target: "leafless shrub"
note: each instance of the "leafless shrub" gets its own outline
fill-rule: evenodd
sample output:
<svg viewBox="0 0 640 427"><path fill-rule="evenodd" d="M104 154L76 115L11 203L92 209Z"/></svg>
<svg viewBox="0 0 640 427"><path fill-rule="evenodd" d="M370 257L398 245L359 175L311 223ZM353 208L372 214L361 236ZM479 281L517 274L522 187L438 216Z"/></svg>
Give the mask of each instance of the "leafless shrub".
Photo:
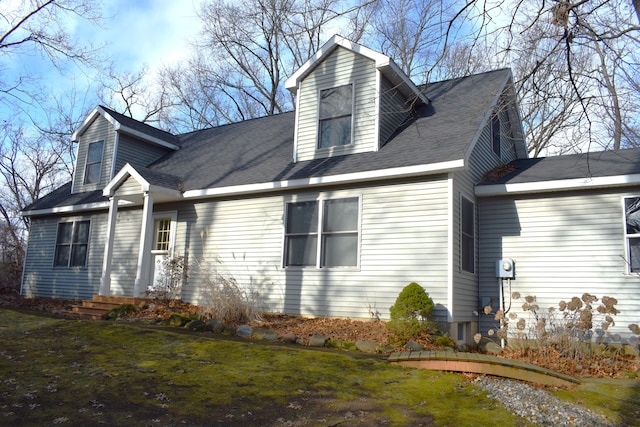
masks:
<svg viewBox="0 0 640 427"><path fill-rule="evenodd" d="M203 257L196 260L198 266L203 275L201 286L202 292L199 305L202 309L202 316L209 319L215 318L228 325L238 325L260 319L261 312L258 308L258 295L240 285L230 272L225 271L223 262L219 256L210 256L203 252ZM204 243L205 232L201 232L201 237Z"/></svg>

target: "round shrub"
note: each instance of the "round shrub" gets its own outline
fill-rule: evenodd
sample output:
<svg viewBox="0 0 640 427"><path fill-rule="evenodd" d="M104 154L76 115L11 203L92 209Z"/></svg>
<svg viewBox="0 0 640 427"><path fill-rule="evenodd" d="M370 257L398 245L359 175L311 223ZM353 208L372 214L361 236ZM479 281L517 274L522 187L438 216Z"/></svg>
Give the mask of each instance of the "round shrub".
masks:
<svg viewBox="0 0 640 427"><path fill-rule="evenodd" d="M433 301L423 287L413 281L403 289L397 298L395 304L390 307L390 318L393 320L405 320L414 319L425 320L431 317L434 304Z"/></svg>
<svg viewBox="0 0 640 427"><path fill-rule="evenodd" d="M395 334L394 343L402 345L408 340L421 333L429 333L435 331L434 323L427 320L431 317L434 304L426 291L419 284L412 282L403 289L397 298L395 304L390 307L390 320L386 325L389 330Z"/></svg>

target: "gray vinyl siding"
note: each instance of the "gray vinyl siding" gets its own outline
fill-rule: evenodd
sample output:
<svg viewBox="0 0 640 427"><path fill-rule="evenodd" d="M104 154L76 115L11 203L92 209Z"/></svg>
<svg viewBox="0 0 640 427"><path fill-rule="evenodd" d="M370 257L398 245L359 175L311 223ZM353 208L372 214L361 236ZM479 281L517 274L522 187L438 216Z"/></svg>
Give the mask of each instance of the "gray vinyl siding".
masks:
<svg viewBox="0 0 640 427"><path fill-rule="evenodd" d="M376 80L377 76L374 62L366 57L354 53L344 48L337 48L301 82L298 102L297 129L297 160L301 161L333 155L363 152L375 150L376 134L375 124L376 120L376 113L373 108L377 94ZM317 150L318 128L318 99L320 90L352 83L354 87L353 132L352 139L354 145Z"/></svg>
<svg viewBox="0 0 640 427"><path fill-rule="evenodd" d="M381 76L380 114L379 112L379 144L381 147L408 117L408 106L406 100L400 92L394 88L392 82Z"/></svg>
<svg viewBox="0 0 640 427"><path fill-rule="evenodd" d="M513 141L507 137L508 132L501 132L502 161L493 153L491 124L487 124L483 129L469 157L467 169L455 173L452 201L453 229L453 305L452 310L453 322L466 322L479 320L472 313L479 308L478 275L478 259L480 251L478 243L480 239L478 232L481 223L478 219L478 203L474 194L474 187L482 178L486 172L515 158L515 151L513 147ZM464 197L475 204L475 246L476 262L475 273L463 271L461 267L461 197ZM507 111L501 111L501 127L510 128Z"/></svg>
<svg viewBox="0 0 640 427"><path fill-rule="evenodd" d="M61 217L48 217L32 218L31 226L28 239L28 251L25 260L22 294L29 297L35 296L70 299L86 299L97 293L99 289L106 225L106 214L95 214ZM58 222L90 220L90 234L88 247L87 266L69 268L53 267Z"/></svg>
<svg viewBox="0 0 640 427"><path fill-rule="evenodd" d="M112 125L99 114L93 122L79 138L76 162L76 168L74 174L72 193L97 190L103 188L109 182L113 155L115 136L115 132ZM100 140L104 141L103 153L100 179L98 183L89 185L84 185L84 177L87 152L89 144Z"/></svg>
<svg viewBox="0 0 640 427"><path fill-rule="evenodd" d="M128 162L135 167L140 166L145 167L166 154L169 150L163 147L144 142L120 132L116 157L115 174Z"/></svg>
<svg viewBox="0 0 640 427"><path fill-rule="evenodd" d="M436 312L440 320L447 320L447 227L448 223L447 180L441 178L421 183L409 182L360 189L327 191L304 195L313 198L319 196L323 198L361 197L360 262L359 268L282 268L284 208L287 197L280 195L250 199L208 201L178 208L177 254L188 254L190 267L189 282L183 293L183 300L203 303L207 276L201 260L209 260L209 269L214 268L257 294L260 308L265 310L315 316L369 317L369 309L388 319L388 310L404 286L414 280L425 287L438 306Z"/></svg>
<svg viewBox="0 0 640 427"><path fill-rule="evenodd" d="M557 307L560 300L569 300L574 296L581 297L586 291L600 298L606 295L617 299L620 312L615 318L616 326L609 331L624 337L629 335L628 324L639 322L636 315L640 309L640 276L626 274L624 228L622 201L624 193L584 191L508 198L480 198L480 221L482 225L480 232L480 294L498 308L498 282L495 276L495 261L504 258L514 258L516 277L512 284L512 291L518 291L523 296L534 295L540 308L544 312L551 306ZM481 315L481 330L485 332L496 323L491 316ZM527 321L530 317L521 310L522 300L513 303L512 310ZM640 192L640 188L636 193L628 193L637 196ZM509 294L506 289L507 303Z"/></svg>
<svg viewBox="0 0 640 427"><path fill-rule="evenodd" d="M116 195L120 196L129 195L142 195L142 186L134 177L130 176L117 188Z"/></svg>

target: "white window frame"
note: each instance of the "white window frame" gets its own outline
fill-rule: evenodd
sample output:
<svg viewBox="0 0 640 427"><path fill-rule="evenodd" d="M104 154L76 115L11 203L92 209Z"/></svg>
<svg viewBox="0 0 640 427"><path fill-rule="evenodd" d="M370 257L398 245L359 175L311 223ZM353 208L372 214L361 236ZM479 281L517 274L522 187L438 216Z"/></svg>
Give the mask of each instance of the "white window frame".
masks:
<svg viewBox="0 0 640 427"><path fill-rule="evenodd" d="M637 232L633 233L629 233L628 220L628 216L630 213L637 212L640 214L640 195L636 196L631 196L623 197L622 202L623 224L622 224L624 232L625 248L626 274L636 274L640 273L640 259L637 267L634 271L631 253L632 246L631 241L637 239L638 246L640 243L640 223ZM637 204L631 203L628 211L627 200L637 199ZM635 209L636 205L638 209L631 211L631 209ZM640 255L640 248L639 250L639 257Z"/></svg>
<svg viewBox="0 0 640 427"><path fill-rule="evenodd" d="M476 254L475 250L476 242L476 222L475 224L476 209L475 202L461 194L460 199L460 219L459 223L460 229L460 270L465 273L474 274L476 273ZM465 237L471 239L471 243L473 255L473 266L471 271L465 268L465 256L464 258L465 250L464 251L465 243ZM471 205L472 227L471 234L465 231L464 226L464 220L465 208L464 210L465 201Z"/></svg>
<svg viewBox="0 0 640 427"><path fill-rule="evenodd" d="M317 104L317 126L316 149L319 151L329 151L353 146L354 142L355 100L355 84L352 82L348 82L343 84L339 84L322 88L318 91ZM343 87L346 86L351 86L351 100L350 123L350 138L348 144L333 145L326 147L321 147L321 136L322 138L321 125L322 121L328 119L334 119L344 116L337 116L329 118L321 119L321 115L322 93L325 91L337 88Z"/></svg>
<svg viewBox="0 0 640 427"><path fill-rule="evenodd" d="M53 259L53 268L86 268L88 263L90 245L91 235L91 220L87 219L80 219L76 220L67 220L58 222L56 226L56 232ZM80 242L74 243L74 239L77 229L75 225L84 222L88 223L87 238L86 243ZM84 261L82 265L71 265L73 258L74 246L86 245L86 249ZM71 224L72 229L71 240L69 243L58 243L59 238L60 226L63 224ZM67 263L67 265L57 265L58 251L59 246L66 246L69 245L69 253Z"/></svg>
<svg viewBox="0 0 640 427"><path fill-rule="evenodd" d="M105 142L104 140L98 140L88 143L87 150L85 160L85 164L83 176L83 185L96 185L100 182L102 174L102 164L104 160ZM100 157L100 161L89 162L89 153L91 145L98 143L102 143L102 149ZM89 167L96 164L99 164L100 166L98 177L95 182L87 182Z"/></svg>
<svg viewBox="0 0 640 427"><path fill-rule="evenodd" d="M322 196L314 198L310 197L292 198L285 200L284 206L283 225L282 267L288 269L303 269L307 268L324 269L360 269L361 233L362 203L362 195L333 195L330 197ZM315 202L318 210L316 230L306 235L312 236L316 236L316 256L314 265L287 265L288 252L288 238L291 234L287 232L289 205L303 202ZM356 222L357 229L354 231L348 231L332 233L324 231L325 208L326 202L344 200L346 199L352 199L356 201L358 210ZM326 266L324 260L325 256L324 251L326 245L324 237L331 234L356 234L356 261L355 265L341 266Z"/></svg>

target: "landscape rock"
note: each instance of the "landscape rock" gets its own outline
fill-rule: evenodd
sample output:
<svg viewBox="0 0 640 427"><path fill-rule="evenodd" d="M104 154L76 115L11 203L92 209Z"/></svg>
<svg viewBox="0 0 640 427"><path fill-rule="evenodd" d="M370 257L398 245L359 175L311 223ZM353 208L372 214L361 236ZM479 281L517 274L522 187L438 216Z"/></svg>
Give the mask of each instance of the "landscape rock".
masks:
<svg viewBox="0 0 640 427"><path fill-rule="evenodd" d="M207 329L210 330L215 333L221 333L225 330L225 326L220 320L213 318L214 319L210 319L207 323Z"/></svg>
<svg viewBox="0 0 640 427"><path fill-rule="evenodd" d="M425 347L422 345L418 343L412 341L408 341L405 345L409 351L421 351L425 350Z"/></svg>
<svg viewBox="0 0 640 427"><path fill-rule="evenodd" d="M191 319L180 314L175 313L170 316L170 317L167 322L168 326L175 327L183 327L186 323L190 321Z"/></svg>
<svg viewBox="0 0 640 427"><path fill-rule="evenodd" d="M355 345L358 350L365 353L376 353L378 352L379 344L375 342L363 340L364 341L356 341Z"/></svg>
<svg viewBox="0 0 640 427"><path fill-rule="evenodd" d="M201 320L192 320L185 325L185 328L196 331L200 331L205 330L206 326L205 322Z"/></svg>
<svg viewBox="0 0 640 427"><path fill-rule="evenodd" d="M295 343L297 342L297 338L295 334L291 333L287 333L279 335L279 340L286 343Z"/></svg>
<svg viewBox="0 0 640 427"><path fill-rule="evenodd" d="M253 329L248 325L241 325L236 331L236 335L240 336L241 337L250 337L253 333Z"/></svg>
<svg viewBox="0 0 640 427"><path fill-rule="evenodd" d="M261 328L253 330L253 337L259 339L270 341L275 341L279 336L277 332L272 330Z"/></svg>
<svg viewBox="0 0 640 427"><path fill-rule="evenodd" d="M494 342L490 341L482 343L481 342L481 347L485 352L493 354L499 354L503 351L502 347L498 344Z"/></svg>
<svg viewBox="0 0 640 427"><path fill-rule="evenodd" d="M307 344L311 347L324 347L328 341L328 337L321 335L312 335L309 339L309 343Z"/></svg>

